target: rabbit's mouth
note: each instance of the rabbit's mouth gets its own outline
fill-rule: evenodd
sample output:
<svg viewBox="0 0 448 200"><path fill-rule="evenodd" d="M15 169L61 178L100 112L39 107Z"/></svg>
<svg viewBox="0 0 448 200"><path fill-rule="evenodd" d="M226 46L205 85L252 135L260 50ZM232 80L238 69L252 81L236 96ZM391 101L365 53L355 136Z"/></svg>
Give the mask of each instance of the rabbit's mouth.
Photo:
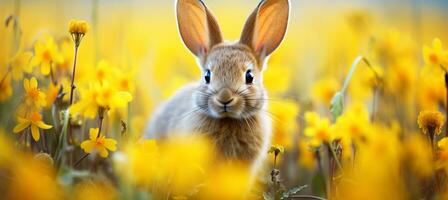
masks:
<svg viewBox="0 0 448 200"><path fill-rule="evenodd" d="M241 118L241 116L243 108L243 103L241 99L236 97L234 98L228 99L224 101L217 98L213 98L209 104L211 115L216 118Z"/></svg>

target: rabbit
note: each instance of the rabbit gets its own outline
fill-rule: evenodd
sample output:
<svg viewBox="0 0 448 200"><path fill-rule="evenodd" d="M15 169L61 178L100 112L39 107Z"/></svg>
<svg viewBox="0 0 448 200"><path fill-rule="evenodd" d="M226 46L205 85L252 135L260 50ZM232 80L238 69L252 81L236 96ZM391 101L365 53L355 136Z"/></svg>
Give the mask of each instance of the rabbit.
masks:
<svg viewBox="0 0 448 200"><path fill-rule="evenodd" d="M271 121L265 110L267 106L267 93L263 85L263 78L262 73L266 66L268 56L279 46L286 34L289 18L290 0L262 0L246 21L240 39L235 42L224 42L218 23L202 0L176 0L176 10L178 30L185 45L197 58L197 62L203 74L200 81L186 86L178 91L154 113L144 137L149 138L163 139L173 135L198 133L206 135L212 142L220 158L246 162L255 169L263 160L269 148L271 137Z"/></svg>

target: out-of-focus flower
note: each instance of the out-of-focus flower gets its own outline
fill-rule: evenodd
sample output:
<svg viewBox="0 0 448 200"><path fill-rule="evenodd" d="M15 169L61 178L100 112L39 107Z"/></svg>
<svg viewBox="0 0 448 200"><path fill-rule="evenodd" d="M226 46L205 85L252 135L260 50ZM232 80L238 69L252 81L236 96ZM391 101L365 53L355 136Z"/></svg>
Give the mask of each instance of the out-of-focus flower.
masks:
<svg viewBox="0 0 448 200"><path fill-rule="evenodd" d="M269 105L268 111L272 114L274 119L273 122L273 139L272 143L279 144L283 145L286 149L291 148L292 144L293 137L298 128L296 119L298 114L299 110L297 103L290 101L277 101L279 102L274 102Z"/></svg>
<svg viewBox="0 0 448 200"><path fill-rule="evenodd" d="M409 164L410 169L413 170L412 174L416 174L422 177L428 177L433 174L434 165L432 153L432 149L428 143L425 138L418 134L413 134L407 138L404 142L402 149L403 149L403 154L402 156L406 164Z"/></svg>
<svg viewBox="0 0 448 200"><path fill-rule="evenodd" d="M432 43L431 47L426 46L426 44L423 48L423 55L424 59L427 64L439 67L440 65L444 67L445 70L447 70L448 56L448 51L443 49L441 40L439 38L435 38Z"/></svg>
<svg viewBox="0 0 448 200"><path fill-rule="evenodd" d="M38 87L38 83L36 78L32 77L31 79L24 79L23 85L25 90L25 103L29 106L33 108L40 108L44 106L46 106L46 96L43 92L42 93Z"/></svg>
<svg viewBox="0 0 448 200"><path fill-rule="evenodd" d="M239 200L248 199L247 196L250 189L250 176L249 172L248 167L235 163L230 164L222 164L218 167L214 169L212 174L208 174L205 181L204 186L200 192L200 199L230 199Z"/></svg>
<svg viewBox="0 0 448 200"><path fill-rule="evenodd" d="M119 91L114 88L107 82L106 82L101 85L95 85L97 86L96 90L98 91L97 102L99 106L105 108L109 109L126 107L129 102L132 101L132 96L129 92Z"/></svg>
<svg viewBox="0 0 448 200"><path fill-rule="evenodd" d="M432 110L436 109L440 106L442 106L445 104L446 92L444 76L442 70L435 70L434 68L424 67L418 77L419 83L417 86L418 88L418 99L420 106L424 109Z"/></svg>
<svg viewBox="0 0 448 200"><path fill-rule="evenodd" d="M114 187L109 183L105 181L94 181L86 180L79 183L74 187L74 193L75 200L113 200L117 199L117 193Z"/></svg>
<svg viewBox="0 0 448 200"><path fill-rule="evenodd" d="M61 57L61 58L60 62L56 63L56 67L58 75L62 75L65 73L71 73L70 69L71 70L73 66L73 56L74 54L73 49L73 45L70 39L71 38L65 37L59 41L59 46Z"/></svg>
<svg viewBox="0 0 448 200"><path fill-rule="evenodd" d="M106 157L109 155L108 150L111 151L116 151L116 147L117 141L113 139L109 138L108 137L107 139L105 135L99 135L98 137L99 132L99 128L91 128L89 132L89 139L85 141L82 142L80 146L87 153L91 153L95 151L97 151L101 157Z"/></svg>
<svg viewBox="0 0 448 200"><path fill-rule="evenodd" d="M315 82L312 88L312 96L314 100L315 101L323 103L328 106L330 105L331 100L336 92L341 88L340 84L335 78L329 77L328 78L324 78L319 80Z"/></svg>
<svg viewBox="0 0 448 200"><path fill-rule="evenodd" d="M354 104L348 108L346 112L343 113L336 121L334 128L335 129L334 138L343 139L341 138L358 141L364 138L368 132L370 127L368 126L370 125L369 120L369 116L366 108L361 104Z"/></svg>
<svg viewBox="0 0 448 200"><path fill-rule="evenodd" d="M443 137L437 144L438 149L437 154L437 158L436 167L439 169L445 169L446 172L448 172L448 137Z"/></svg>
<svg viewBox="0 0 448 200"><path fill-rule="evenodd" d="M310 140L310 145L313 147L319 147L323 142L327 142L330 141L331 134L330 125L330 120L327 118L320 118L318 114L314 112L306 112L305 115L305 120L307 125L304 132L305 136L307 136Z"/></svg>
<svg viewBox="0 0 448 200"><path fill-rule="evenodd" d="M444 117L441 112L435 111L430 111L426 110L428 111L421 111L419 114L418 119L418 123L419 127L425 135L426 134L432 134L437 135L441 133L442 128L444 124Z"/></svg>
<svg viewBox="0 0 448 200"><path fill-rule="evenodd" d="M40 66L41 72L43 75L47 75L50 73L52 64L55 63L60 62L61 58L59 54L57 46L52 37L46 37L42 40L40 40L35 44L34 49L34 55L31 60L31 66Z"/></svg>
<svg viewBox="0 0 448 200"><path fill-rule="evenodd" d="M145 140L139 143L131 143L127 145L124 152L125 160L123 160L120 158L114 158L116 165L118 171L131 181L131 183L135 184L139 186L148 187L157 179L159 169L159 165L160 155L159 148L155 140Z"/></svg>
<svg viewBox="0 0 448 200"><path fill-rule="evenodd" d="M2 77L2 80L0 80L0 102L6 101L7 100L12 96L13 92L13 88L11 84L11 75L9 74L0 73L0 77Z"/></svg>
<svg viewBox="0 0 448 200"><path fill-rule="evenodd" d="M11 71L14 79L17 80L22 79L23 75L23 72L30 73L31 73L33 68L32 67L30 64L30 60L33 55L31 52L23 52L19 51L14 57L11 62Z"/></svg>
<svg viewBox="0 0 448 200"><path fill-rule="evenodd" d="M74 104L71 108L72 113L77 114L81 114L89 118L93 118L97 115L99 108L110 109L114 109L126 107L128 103L132 100L132 96L129 92L119 91L112 87L107 81L102 84L97 83L92 85L91 84L89 89L80 89L81 96L81 100Z"/></svg>
<svg viewBox="0 0 448 200"><path fill-rule="evenodd" d="M9 187L5 188L7 192L5 198L8 199L33 200L54 200L63 199L63 192L61 186L59 185L53 168L44 163L40 160L34 160L34 159L21 156L17 156L14 164L11 168L12 176L10 180L8 180L10 184Z"/></svg>
<svg viewBox="0 0 448 200"><path fill-rule="evenodd" d="M17 118L18 122L18 124L13 128L13 132L15 133L19 133L23 130L29 127L31 127L31 132L32 136L35 141L39 141L40 137L39 128L44 129L49 129L53 126L45 124L42 120L42 117L40 113L36 111L33 111L26 116L26 118L19 117Z"/></svg>
<svg viewBox="0 0 448 200"><path fill-rule="evenodd" d="M284 152L284 147L282 145L274 144L276 145L271 145L270 150L269 148L268 153L274 154L276 156L280 154L283 154Z"/></svg>
<svg viewBox="0 0 448 200"><path fill-rule="evenodd" d="M298 145L299 151L298 163L308 169L314 169L315 165L315 156L314 152L312 152L308 145L302 140L301 139Z"/></svg>
<svg viewBox="0 0 448 200"><path fill-rule="evenodd" d="M101 83L104 81L108 80L112 80L113 71L112 70L111 66L106 61L102 60L100 61L99 61L95 70L93 74L93 79L98 81Z"/></svg>

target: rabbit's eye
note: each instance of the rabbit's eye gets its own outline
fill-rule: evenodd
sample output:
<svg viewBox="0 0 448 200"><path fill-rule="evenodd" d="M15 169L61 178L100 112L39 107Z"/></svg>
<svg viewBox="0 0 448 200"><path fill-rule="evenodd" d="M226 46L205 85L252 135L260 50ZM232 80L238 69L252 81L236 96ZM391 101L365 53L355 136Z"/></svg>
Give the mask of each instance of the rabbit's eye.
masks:
<svg viewBox="0 0 448 200"><path fill-rule="evenodd" d="M246 78L246 84L252 84L253 82L254 76L252 72L253 71L249 69L249 71L248 69L245 76Z"/></svg>
<svg viewBox="0 0 448 200"><path fill-rule="evenodd" d="M211 75L211 71L208 69L207 69L204 77L206 84L209 84L210 82Z"/></svg>

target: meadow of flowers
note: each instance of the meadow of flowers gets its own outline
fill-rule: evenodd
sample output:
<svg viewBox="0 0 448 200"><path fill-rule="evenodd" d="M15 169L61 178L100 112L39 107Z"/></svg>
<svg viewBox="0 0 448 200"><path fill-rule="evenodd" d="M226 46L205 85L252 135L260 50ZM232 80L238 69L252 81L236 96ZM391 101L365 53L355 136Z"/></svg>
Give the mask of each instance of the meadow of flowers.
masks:
<svg viewBox="0 0 448 200"><path fill-rule="evenodd" d="M0 152L0 199L38 200L57 199L316 199L448 199L448 92L448 28L445 24L447 3L435 1L425 4L419 1L349 1L338 3L327 1L314 2L291 0L291 17L287 36L280 47L271 57L264 75L265 85L269 93L268 108L264 112L273 120L273 139L266 161L259 173L252 177L244 163L221 161L214 156L212 143L201 136L172 138L161 141L141 139L152 111L181 87L191 81L200 79L202 75L193 57L183 45L177 32L172 1L139 0L129 1L105 0L60 1L38 0L6 0L0 2ZM245 19L259 1L228 1L206 0L217 17L226 38L238 38Z"/></svg>

